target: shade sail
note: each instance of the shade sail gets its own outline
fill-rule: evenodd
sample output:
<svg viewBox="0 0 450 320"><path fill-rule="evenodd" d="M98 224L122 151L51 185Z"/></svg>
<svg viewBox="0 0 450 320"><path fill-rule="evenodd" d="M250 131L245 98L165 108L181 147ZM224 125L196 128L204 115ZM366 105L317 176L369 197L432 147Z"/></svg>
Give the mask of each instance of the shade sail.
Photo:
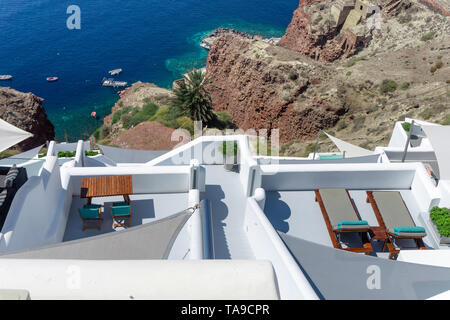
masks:
<svg viewBox="0 0 450 320"><path fill-rule="evenodd" d="M355 157L372 155L373 153L372 151L356 146L344 141L334 137L323 131L333 142L341 152L345 152L347 158L348 157Z"/></svg>
<svg viewBox="0 0 450 320"><path fill-rule="evenodd" d="M41 248L24 250L24 251L1 255L0 259L4 258L25 259L72 259L95 260L154 260L167 259L174 243L182 228L191 216L191 212L189 209L151 223L141 225L117 232L113 232L83 239L60 243Z"/></svg>
<svg viewBox="0 0 450 320"><path fill-rule="evenodd" d="M442 126L422 125L422 129L424 130L435 153L437 159L439 170L441 180L450 180L450 126Z"/></svg>
<svg viewBox="0 0 450 320"><path fill-rule="evenodd" d="M0 152L1 152L11 147L28 138L33 136L32 134L25 131L16 127L1 119L0 120Z"/></svg>
<svg viewBox="0 0 450 320"><path fill-rule="evenodd" d="M278 232L281 238L302 269L320 293L321 298L327 299L376 300L394 299L399 300L409 300L426 299L448 290L450 286L450 267L441 267L373 257L334 248L305 240L289 234ZM402 252L409 251L439 251L437 250L402 250ZM375 282L379 283L379 287L374 287ZM378 272L378 279L373 278Z"/></svg>

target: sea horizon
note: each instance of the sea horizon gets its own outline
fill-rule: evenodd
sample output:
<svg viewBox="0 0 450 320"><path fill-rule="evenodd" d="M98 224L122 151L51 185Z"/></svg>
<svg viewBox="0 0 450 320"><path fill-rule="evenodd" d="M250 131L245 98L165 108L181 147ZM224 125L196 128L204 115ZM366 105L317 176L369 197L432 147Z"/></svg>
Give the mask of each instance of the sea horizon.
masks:
<svg viewBox="0 0 450 320"><path fill-rule="evenodd" d="M138 81L153 83L161 87L170 88L174 80L179 79L186 70L205 66L208 52L199 46L201 38L218 27L227 27L266 37L278 37L282 36L298 4L298 0L289 0L278 3L251 0L244 2L233 0L223 3L207 3L197 0L163 2L155 0L143 2L135 0L124 2L118 0L90 2L86 0L56 2L47 0L28 1L22 0L4 0L0 5L0 30L4 31L0 43L0 74L10 74L14 77L12 81L1 82L0 86L8 86L23 92L30 92L44 99L44 107L50 120L55 125L55 140L64 141L66 133L69 141L88 138L102 122L103 117L109 114L112 107L119 97L115 89L101 87L101 80L109 75L107 71L121 67L124 71L114 78L131 84ZM68 30L66 20L70 15L65 12L72 3L81 8L81 30ZM59 81L50 83L45 80L49 76L59 76ZM89 116L94 110L100 119L95 120Z"/></svg>

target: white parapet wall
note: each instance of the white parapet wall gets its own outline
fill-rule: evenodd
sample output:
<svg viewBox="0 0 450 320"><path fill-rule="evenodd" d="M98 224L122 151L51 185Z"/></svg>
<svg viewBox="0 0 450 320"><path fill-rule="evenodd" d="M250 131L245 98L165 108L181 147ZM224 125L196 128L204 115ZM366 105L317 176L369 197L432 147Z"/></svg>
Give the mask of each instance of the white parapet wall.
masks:
<svg viewBox="0 0 450 320"><path fill-rule="evenodd" d="M356 164L344 164L334 165L330 164L261 166L261 185L256 187L261 187L267 191L302 191L329 188L341 188L357 190L410 190L416 201L419 206L421 212L427 212L433 206L438 205L442 196L440 191L432 182L424 167L421 163L396 163Z"/></svg>
<svg viewBox="0 0 450 320"><path fill-rule="evenodd" d="M435 186L427 172L424 166L420 163L415 163L413 164L416 168L414 178L411 185L411 190L414 197L419 207L422 212L427 212L434 206L439 205L441 200L443 197L440 189Z"/></svg>
<svg viewBox="0 0 450 320"><path fill-rule="evenodd" d="M245 223L244 227L251 247L256 259L269 260L272 262L278 281L281 299L295 299L318 300L318 296L273 227L258 204L263 200L251 197L247 199L247 204L245 212Z"/></svg>
<svg viewBox="0 0 450 320"><path fill-rule="evenodd" d="M0 253L4 253L59 242L62 238L65 226L65 218L64 213L68 211L70 207L72 196L67 189L62 187L61 183L60 170L56 156L47 156L46 161L41 171L40 176L31 177L17 192L12 203L0 235ZM74 165L73 161L64 165Z"/></svg>
<svg viewBox="0 0 450 320"><path fill-rule="evenodd" d="M407 132L403 129L402 125L403 121L401 122L396 122L394 126L393 132L391 136L390 141L388 145L389 148L404 148L407 140L408 136Z"/></svg>
<svg viewBox="0 0 450 320"><path fill-rule="evenodd" d="M205 260L187 261L159 260L107 261L69 260L46 260L2 259L0 263L0 289L17 290L27 290L31 299L41 300L54 299L68 300L73 299L119 299L124 300L131 299L216 300L275 300L279 299L276 277L271 263L267 261ZM126 276L116 276L123 273L126 269Z"/></svg>
<svg viewBox="0 0 450 320"><path fill-rule="evenodd" d="M138 194L163 193L175 193L188 192L190 188L190 183L191 165L185 166L146 166L124 167L86 167L82 168L72 167L62 168L62 186L68 186L70 181L74 186L74 194L79 196L81 185L81 178L86 177L111 176L124 175L131 175L133 184L133 193Z"/></svg>
<svg viewBox="0 0 450 320"><path fill-rule="evenodd" d="M450 268L450 250L402 250L398 255L397 261L401 261L406 262L418 264L428 265L442 267Z"/></svg>
<svg viewBox="0 0 450 320"><path fill-rule="evenodd" d="M202 224L200 212L200 208L196 208L193 213L188 222L188 225L190 237L190 244L189 259L194 260L199 260L203 259L203 243ZM199 190L189 190L189 207L194 207L200 204L200 194Z"/></svg>
<svg viewBox="0 0 450 320"><path fill-rule="evenodd" d="M0 254L58 243L63 239L73 196L79 196L81 187L81 177L88 177L122 175L133 175L133 194L184 193L188 193L191 188L191 174L195 165L165 167L161 166L155 167L94 167L82 168L80 161L81 157L67 162L59 166L57 156L47 156L40 176L30 178L25 185L20 188L14 199L6 220L0 234ZM82 151L82 145L78 143L78 156ZM202 229L198 228L194 232ZM202 252L201 248L197 251Z"/></svg>
<svg viewBox="0 0 450 320"><path fill-rule="evenodd" d="M147 163L146 166L172 166L189 165L192 159L196 159L199 165L219 165L224 164L224 156L218 151L223 142L227 142L234 141L238 143L238 157L240 165L240 180L245 193L249 197L254 190L253 184L255 183L254 179L259 177L258 171L259 169L257 161L253 158L249 147L248 136L242 135L231 135L227 136L202 136L163 155Z"/></svg>
<svg viewBox="0 0 450 320"><path fill-rule="evenodd" d="M416 173L417 164L394 164L390 163L362 164L354 163L356 164L321 164L293 165L261 166L262 179L262 183L261 187L268 191L276 191L311 190L325 188L368 189L409 189L411 186Z"/></svg>

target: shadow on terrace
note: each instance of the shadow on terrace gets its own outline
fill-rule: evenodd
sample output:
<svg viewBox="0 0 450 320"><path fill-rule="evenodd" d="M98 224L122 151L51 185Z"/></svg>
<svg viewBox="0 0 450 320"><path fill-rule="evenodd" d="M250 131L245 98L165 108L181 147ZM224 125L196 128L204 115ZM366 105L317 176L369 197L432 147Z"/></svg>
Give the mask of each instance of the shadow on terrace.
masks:
<svg viewBox="0 0 450 320"><path fill-rule="evenodd" d="M436 232L431 226L429 210L439 202L439 197L424 168L419 164L342 164L338 165L324 164L315 165L297 165L261 166L261 187L265 192L266 196L263 208L265 214L275 229L279 232L325 246L351 250L355 248L361 252L366 249L367 254L384 258L393 257L404 249L439 249ZM415 235L421 238L391 236L395 228L406 225L423 232ZM357 232L339 232L337 225L341 222L345 224L347 220L352 220L347 224L360 224L364 229ZM370 201L367 191L374 191L376 200ZM317 194L322 194L323 201L318 201ZM325 200L327 193L332 195Z"/></svg>

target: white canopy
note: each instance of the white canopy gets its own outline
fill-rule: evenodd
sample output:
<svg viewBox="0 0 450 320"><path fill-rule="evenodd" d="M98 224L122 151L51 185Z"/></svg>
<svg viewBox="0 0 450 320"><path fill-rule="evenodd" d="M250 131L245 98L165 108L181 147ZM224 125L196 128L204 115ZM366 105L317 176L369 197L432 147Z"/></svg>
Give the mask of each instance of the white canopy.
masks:
<svg viewBox="0 0 450 320"><path fill-rule="evenodd" d="M341 152L345 152L347 158L348 157L355 157L371 155L373 154L373 152L369 150L356 146L344 141L334 137L323 131L333 142Z"/></svg>
<svg viewBox="0 0 450 320"><path fill-rule="evenodd" d="M1 119L0 120L0 152L1 152L11 147L28 138L33 136L32 134L25 131L16 127Z"/></svg>
<svg viewBox="0 0 450 320"><path fill-rule="evenodd" d="M425 132L433 149L437 159L439 168L440 178L442 180L450 180L450 126L430 126L422 125L422 128Z"/></svg>

